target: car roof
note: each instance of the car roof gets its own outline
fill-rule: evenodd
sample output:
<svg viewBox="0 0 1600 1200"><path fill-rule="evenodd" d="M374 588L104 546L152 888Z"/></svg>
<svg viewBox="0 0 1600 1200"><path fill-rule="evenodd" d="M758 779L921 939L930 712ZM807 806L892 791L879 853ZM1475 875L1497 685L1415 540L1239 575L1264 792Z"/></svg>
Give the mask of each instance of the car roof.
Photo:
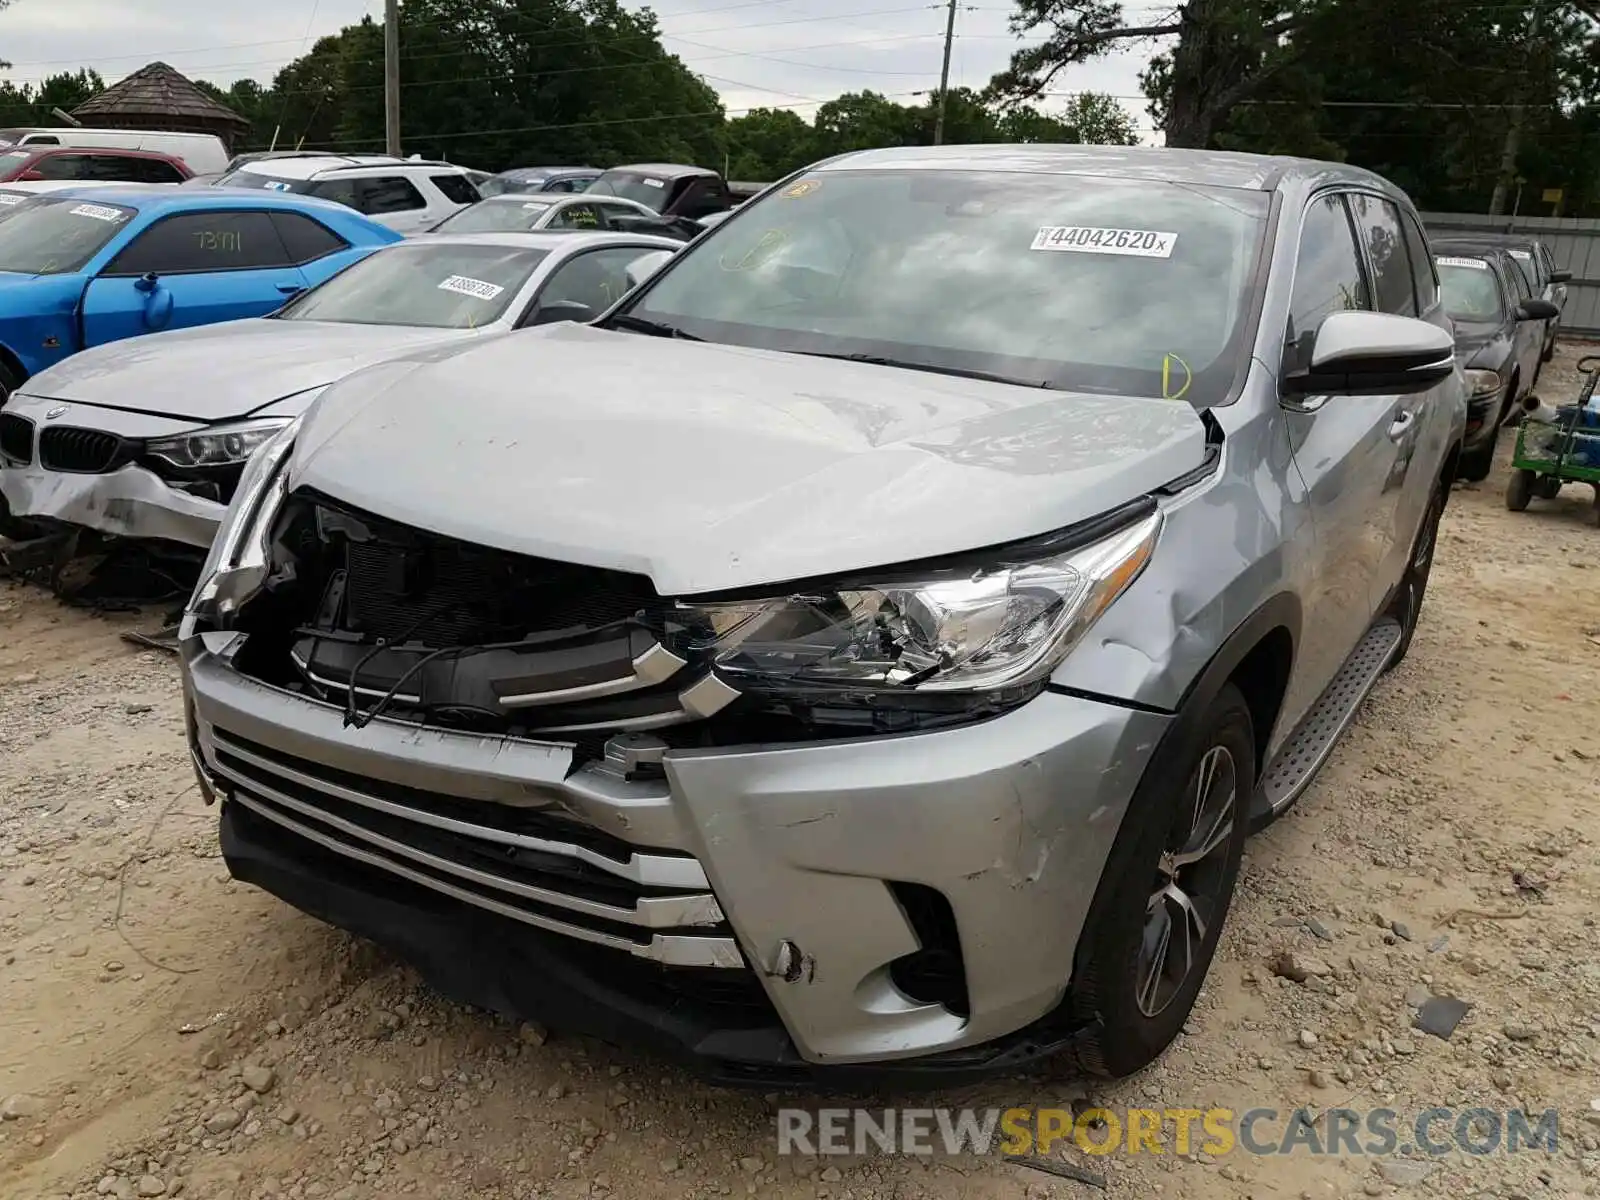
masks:
<svg viewBox="0 0 1600 1200"><path fill-rule="evenodd" d="M1535 234L1497 233L1482 233L1467 231L1459 233L1442 234L1431 239L1437 242L1447 242L1459 244L1473 243L1502 248L1530 248L1543 245L1544 241Z"/></svg>
<svg viewBox="0 0 1600 1200"><path fill-rule="evenodd" d="M371 167L425 166L444 165L412 160L399 159L386 155L341 155L313 154L269 158L242 163L237 169L253 173L288 178L309 179L317 175L331 171Z"/></svg>
<svg viewBox="0 0 1600 1200"><path fill-rule="evenodd" d="M716 171L692 165L663 163L620 164L609 169L604 173L624 172L671 178L704 175L715 175Z"/></svg>
<svg viewBox="0 0 1600 1200"><path fill-rule="evenodd" d="M52 193L53 197L72 199L81 190L85 198L104 204L122 205L148 213L242 207L268 209L304 210L309 208L347 218L354 217L367 221L352 209L336 202L306 195L247 188L217 187L185 188L159 184L115 183L98 183L85 187L71 187Z"/></svg>
<svg viewBox="0 0 1600 1200"><path fill-rule="evenodd" d="M1160 147L1121 147L1042 143L1038 144L990 144L932 147L905 146L852 152L818 163L817 170L944 170L1117 177L1265 191L1275 190L1289 177L1325 183L1349 182L1398 193L1398 188L1374 173L1344 164L1301 158Z"/></svg>
<svg viewBox="0 0 1600 1200"><path fill-rule="evenodd" d="M101 146L49 145L33 143L14 147L11 152L31 151L35 157L74 155L91 155L151 159L169 162L183 162L179 157L164 152L123 147Z"/></svg>
<svg viewBox="0 0 1600 1200"><path fill-rule="evenodd" d="M568 175L600 173L598 168L579 166L564 167L524 167L510 168L498 173L498 177L505 178L545 179Z"/></svg>

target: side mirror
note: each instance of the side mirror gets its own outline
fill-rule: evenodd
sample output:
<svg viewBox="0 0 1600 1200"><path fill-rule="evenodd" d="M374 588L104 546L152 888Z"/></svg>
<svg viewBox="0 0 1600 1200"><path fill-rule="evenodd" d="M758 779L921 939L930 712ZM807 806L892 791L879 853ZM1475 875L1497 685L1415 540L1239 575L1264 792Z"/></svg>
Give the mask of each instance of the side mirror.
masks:
<svg viewBox="0 0 1600 1200"><path fill-rule="evenodd" d="M599 315L598 311L590 306L577 301L562 300L540 305L529 324L534 326L566 322L587 322L595 320Z"/></svg>
<svg viewBox="0 0 1600 1200"><path fill-rule="evenodd" d="M625 274L630 290L639 286L652 277L673 258L673 252L666 249L648 252L633 260L626 268Z"/></svg>
<svg viewBox="0 0 1600 1200"><path fill-rule="evenodd" d="M1297 395L1342 394L1411 394L1426 391L1449 378L1455 369L1454 340L1450 333L1430 323L1415 318L1364 311L1344 311L1330 314L1316 331L1308 367L1284 374L1283 391Z"/></svg>
<svg viewBox="0 0 1600 1200"><path fill-rule="evenodd" d="M1552 272L1550 278L1552 283L1559 284L1565 284L1571 282L1574 273L1569 270L1558 270Z"/></svg>
<svg viewBox="0 0 1600 1200"><path fill-rule="evenodd" d="M1524 322L1529 321L1544 321L1554 319L1560 315L1560 310L1556 305L1546 300L1535 298L1531 298L1522 302L1517 311L1517 319Z"/></svg>
<svg viewBox="0 0 1600 1200"><path fill-rule="evenodd" d="M159 284L159 278L153 271L142 276L135 281L134 286L138 291L145 293L153 292Z"/></svg>

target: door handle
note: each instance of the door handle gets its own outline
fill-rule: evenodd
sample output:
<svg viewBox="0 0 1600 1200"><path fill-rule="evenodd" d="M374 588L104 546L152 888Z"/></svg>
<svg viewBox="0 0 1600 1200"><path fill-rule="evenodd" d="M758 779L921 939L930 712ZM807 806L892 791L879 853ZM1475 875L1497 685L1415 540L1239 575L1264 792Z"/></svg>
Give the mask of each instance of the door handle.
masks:
<svg viewBox="0 0 1600 1200"><path fill-rule="evenodd" d="M287 295L293 295L305 290L305 285L297 283L281 283L277 285L277 290L281 293Z"/></svg>
<svg viewBox="0 0 1600 1200"><path fill-rule="evenodd" d="M1416 419L1414 411L1402 409L1395 416L1389 428L1389 437L1393 440L1399 441L1406 436L1411 429Z"/></svg>

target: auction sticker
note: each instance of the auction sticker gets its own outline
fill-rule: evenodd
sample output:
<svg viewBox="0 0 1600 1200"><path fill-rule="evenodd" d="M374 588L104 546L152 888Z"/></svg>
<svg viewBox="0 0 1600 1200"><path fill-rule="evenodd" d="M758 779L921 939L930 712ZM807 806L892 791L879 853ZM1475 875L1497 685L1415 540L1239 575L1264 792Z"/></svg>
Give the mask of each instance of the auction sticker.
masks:
<svg viewBox="0 0 1600 1200"><path fill-rule="evenodd" d="M807 196L821 187L821 180L803 180L782 191L783 198L801 198Z"/></svg>
<svg viewBox="0 0 1600 1200"><path fill-rule="evenodd" d="M121 209L92 204L80 204L73 207L70 211L71 215L78 215L109 222L119 222L123 220L125 215Z"/></svg>
<svg viewBox="0 0 1600 1200"><path fill-rule="evenodd" d="M505 290L502 286L487 282L457 275L448 277L437 286L441 290L445 290L487 301L495 298Z"/></svg>
<svg viewBox="0 0 1600 1200"><path fill-rule="evenodd" d="M1036 251L1049 251L1120 255L1170 259L1178 235L1174 232L1116 228L1067 226L1063 227L1042 227L1037 231L1030 248Z"/></svg>
<svg viewBox="0 0 1600 1200"><path fill-rule="evenodd" d="M663 180L652 178L644 178L642 181L644 185L658 189L662 188L666 185Z"/></svg>
<svg viewBox="0 0 1600 1200"><path fill-rule="evenodd" d="M1487 262L1479 259L1443 256L1436 259L1438 266L1465 268L1482 271L1490 270Z"/></svg>
<svg viewBox="0 0 1600 1200"><path fill-rule="evenodd" d="M20 203L27 197L13 193L0 193L0 206L12 206Z"/></svg>

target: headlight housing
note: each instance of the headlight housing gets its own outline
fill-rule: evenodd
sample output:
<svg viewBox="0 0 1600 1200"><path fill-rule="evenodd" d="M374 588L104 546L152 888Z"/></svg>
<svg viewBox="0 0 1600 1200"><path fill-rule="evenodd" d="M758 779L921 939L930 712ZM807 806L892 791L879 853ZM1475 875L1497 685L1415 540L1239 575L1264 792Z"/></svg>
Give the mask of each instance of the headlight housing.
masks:
<svg viewBox="0 0 1600 1200"><path fill-rule="evenodd" d="M298 417L285 424L249 457L199 576L195 590L186 609L185 637L197 617L215 622L230 615L259 590L269 573L269 537L271 525L284 497L286 465L300 427Z"/></svg>
<svg viewBox="0 0 1600 1200"><path fill-rule="evenodd" d="M1467 384L1469 397L1475 399L1498 394L1502 387L1501 376L1494 370L1468 369L1464 373Z"/></svg>
<svg viewBox="0 0 1600 1200"><path fill-rule="evenodd" d="M241 465L290 423L291 418L265 418L214 427L178 437L151 440L146 443L146 452L184 470Z"/></svg>
<svg viewBox="0 0 1600 1200"><path fill-rule="evenodd" d="M694 632L691 649L707 654L719 674L744 693L817 701L824 695L843 700L999 692L1042 682L1104 611L1135 581L1152 556L1163 518L1156 510L1090 544L973 570L939 570L843 582L775 598L679 603L678 614Z"/></svg>

